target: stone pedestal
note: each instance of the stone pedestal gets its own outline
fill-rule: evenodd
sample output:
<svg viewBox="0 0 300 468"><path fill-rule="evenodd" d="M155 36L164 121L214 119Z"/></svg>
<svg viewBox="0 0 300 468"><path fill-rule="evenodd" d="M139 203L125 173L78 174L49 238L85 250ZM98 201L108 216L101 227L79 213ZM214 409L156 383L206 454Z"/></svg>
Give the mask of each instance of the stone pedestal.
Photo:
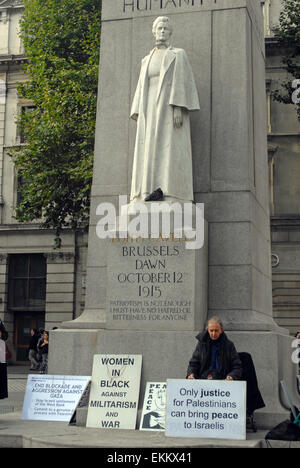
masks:
<svg viewBox="0 0 300 468"><path fill-rule="evenodd" d="M169 378L181 379L186 377L187 365L193 351L196 346L195 331L174 331L100 330L70 330L51 331L51 341L49 371L50 374L92 375L93 354L143 354L140 406L142 406L145 388L148 381L165 381ZM291 345L289 337L278 333L266 332L241 331L227 333L230 339L233 340L239 352L250 352L254 360L261 393L267 407L255 413L255 418L260 428L270 428L281 422L284 418L288 418L288 406L280 387L280 380L285 379L289 387L292 399L296 403L299 397L293 384L296 383L295 370L290 364ZM59 356L68 356L68 359L57 358Z"/></svg>
<svg viewBox="0 0 300 468"><path fill-rule="evenodd" d="M286 416L286 409L279 390L279 380L284 378L294 398L296 385L296 366L291 362L292 347L288 333L275 325L272 314L270 228L268 186L266 110L265 101L265 67L263 21L261 2L254 0L153 1L121 0L104 0L102 16L101 67L99 90L99 107L97 117L94 172L88 252L86 307L84 313L77 320L63 324L65 328L51 334L49 373L86 373L91 369L93 353L143 353L142 394L146 380L161 380L184 377L188 361L196 344L194 337L202 324L201 320L188 321L187 329L180 323L170 329L147 323L111 319L109 315L115 284L108 271L118 271L118 262L124 268L123 260L117 250L111 254L111 260L117 263L109 265L107 241L100 241L95 232L100 218L96 215L97 206L104 202L112 202L118 208L119 195L129 194L135 134L135 123L129 120L130 108L139 72L141 59L153 48L152 23L156 16L165 15L170 16L174 29L172 44L186 50L194 73L199 94L201 111L192 115L191 124L193 154L195 202L205 203L205 216L208 222L208 316L217 315L223 320L226 330L237 346L237 350L251 352L255 363L266 408L261 412L263 420L272 425L277 414L279 421ZM194 254L195 285L197 281L198 258ZM126 267L132 271L133 266L129 261Z"/></svg>
<svg viewBox="0 0 300 468"><path fill-rule="evenodd" d="M107 311L106 328L124 330L192 330L204 328L207 315L207 262L202 264L204 272L199 270L199 252L193 250L187 251L183 241L148 240L130 243L126 242L115 245L110 245L108 252L109 258L107 296Z"/></svg>
<svg viewBox="0 0 300 468"><path fill-rule="evenodd" d="M208 263L208 235L207 224L200 213L201 220L196 221L195 207L190 203L191 213L190 225L184 224L184 205L172 203L160 202L140 205L145 214L136 216L126 214L126 219L121 222L129 228L125 232L115 231L112 238L107 241L107 283L105 328L119 330L162 331L181 331L202 329L207 319ZM139 230L144 226L144 236L136 232L135 237L131 237L130 230L137 225ZM198 228L199 249L194 248L195 240L191 239L192 230L195 232L192 237L196 238L196 224Z"/></svg>

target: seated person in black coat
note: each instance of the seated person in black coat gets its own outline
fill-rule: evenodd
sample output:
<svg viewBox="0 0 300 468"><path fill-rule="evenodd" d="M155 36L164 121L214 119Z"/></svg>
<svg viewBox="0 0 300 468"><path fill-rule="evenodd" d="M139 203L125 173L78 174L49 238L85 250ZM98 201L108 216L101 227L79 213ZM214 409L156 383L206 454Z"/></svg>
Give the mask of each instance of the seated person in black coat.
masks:
<svg viewBox="0 0 300 468"><path fill-rule="evenodd" d="M240 380L243 372L241 362L239 356L233 343L229 340L224 332L224 328L220 319L213 317L208 322L205 332L197 336L198 342L197 346L189 363L187 374L187 379L202 379L235 380Z"/></svg>

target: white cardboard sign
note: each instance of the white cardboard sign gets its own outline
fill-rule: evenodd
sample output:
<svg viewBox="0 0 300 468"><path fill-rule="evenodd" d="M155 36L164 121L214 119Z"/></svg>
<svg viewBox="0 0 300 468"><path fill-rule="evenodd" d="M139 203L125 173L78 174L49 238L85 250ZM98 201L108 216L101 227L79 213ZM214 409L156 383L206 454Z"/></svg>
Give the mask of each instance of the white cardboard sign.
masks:
<svg viewBox="0 0 300 468"><path fill-rule="evenodd" d="M146 386L142 415L140 423L140 430L148 430L165 431L165 424L166 396L167 382L148 382Z"/></svg>
<svg viewBox="0 0 300 468"><path fill-rule="evenodd" d="M93 365L92 379L88 412L87 422L86 426L96 428L135 429L138 406L141 373L142 359L142 355L95 355Z"/></svg>
<svg viewBox="0 0 300 468"><path fill-rule="evenodd" d="M69 421L75 409L82 394L91 378L90 376L66 376L44 375L28 375L26 391L23 406L22 419L31 420L58 421Z"/></svg>
<svg viewBox="0 0 300 468"><path fill-rule="evenodd" d="M168 380L167 393L166 426L166 436L175 437L190 437L223 439L246 440L246 382L242 381L195 380Z"/></svg>

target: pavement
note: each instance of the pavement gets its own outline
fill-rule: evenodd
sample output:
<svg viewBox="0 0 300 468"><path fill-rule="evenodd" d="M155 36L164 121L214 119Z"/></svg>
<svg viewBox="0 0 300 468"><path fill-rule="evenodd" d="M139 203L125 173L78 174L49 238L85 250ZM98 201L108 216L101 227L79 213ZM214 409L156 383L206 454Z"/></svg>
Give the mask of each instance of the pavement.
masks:
<svg viewBox="0 0 300 468"><path fill-rule="evenodd" d="M138 449L143 449L143 458L139 462L150 464L154 451L172 451L180 449L184 453L201 448L267 448L265 440L266 431L251 432L247 433L247 441L241 441L188 438L174 438L166 437L164 433L159 431L152 431L97 429L75 426L70 426L64 422L32 421L22 420L22 410L28 375L30 371L28 366L8 366L8 398L0 401L0 448L98 448L105 449L105 457L112 456L116 457L119 450L125 449L129 457L130 449L134 449L136 454ZM286 447L299 447L300 442L279 442L271 441L271 448Z"/></svg>
<svg viewBox="0 0 300 468"><path fill-rule="evenodd" d="M29 366L7 366L8 378L8 392L9 398L0 401L0 415L13 412L15 411L22 410L27 381L27 378L30 372Z"/></svg>

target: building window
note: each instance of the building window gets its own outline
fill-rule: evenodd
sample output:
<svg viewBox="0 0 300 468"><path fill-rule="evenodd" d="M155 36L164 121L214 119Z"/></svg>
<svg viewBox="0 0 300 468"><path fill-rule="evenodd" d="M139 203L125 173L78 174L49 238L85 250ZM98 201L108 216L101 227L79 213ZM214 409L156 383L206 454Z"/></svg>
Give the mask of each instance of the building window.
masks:
<svg viewBox="0 0 300 468"><path fill-rule="evenodd" d="M21 191L22 187L24 187L25 184L28 184L28 181L23 177L18 175L17 178L17 191L16 206L19 206L23 199Z"/></svg>
<svg viewBox="0 0 300 468"><path fill-rule="evenodd" d="M0 24L1 22L5 24L6 24L8 20L8 14L7 10L4 10L0 12Z"/></svg>
<svg viewBox="0 0 300 468"><path fill-rule="evenodd" d="M15 178L16 182L16 186L15 205L17 207L19 207L22 202L23 202L24 198L22 191L22 189L26 188L26 186L32 184L32 181L29 180L24 177L17 174ZM37 220L42 218L42 208L40 208L40 210L36 212L38 216Z"/></svg>
<svg viewBox="0 0 300 468"><path fill-rule="evenodd" d="M21 116L26 115L34 110L35 110L36 107L32 105L27 105L25 106L21 106ZM20 143L22 144L26 143L26 139L21 129L19 129L18 132L18 138Z"/></svg>
<svg viewBox="0 0 300 468"><path fill-rule="evenodd" d="M9 259L9 289L8 303L10 311L45 311L46 293L46 258L41 254L22 254L18 255L12 254Z"/></svg>

